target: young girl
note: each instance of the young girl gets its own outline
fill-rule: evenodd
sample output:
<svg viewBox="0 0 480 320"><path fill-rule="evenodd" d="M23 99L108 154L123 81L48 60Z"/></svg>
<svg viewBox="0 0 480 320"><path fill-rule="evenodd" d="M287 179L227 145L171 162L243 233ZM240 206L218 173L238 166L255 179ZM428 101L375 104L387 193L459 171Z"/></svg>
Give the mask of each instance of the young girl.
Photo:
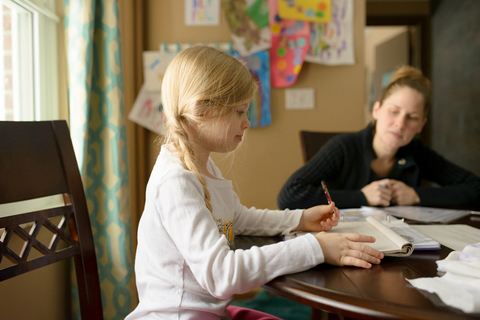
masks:
<svg viewBox="0 0 480 320"><path fill-rule="evenodd" d="M334 204L314 207L306 210L277 211L243 207L233 189L231 181L225 180L209 156L211 152L229 152L236 149L250 125L246 114L256 86L248 70L234 58L211 47L197 46L181 51L170 64L163 79L162 96L168 132L148 183L145 208L139 226L135 270L140 304L126 319L240 319L275 319L250 309L245 316L229 304L233 295L247 292L281 275L302 271L324 262L337 265L349 265L370 268L372 263L379 264L383 253L358 242L375 242L373 237L355 234L340 234L319 232L329 230L338 223L338 211ZM235 234L252 235L276 235L294 230L319 231L315 236L311 234L275 244L247 250L231 250L229 244L233 242ZM332 217L333 209L337 214Z"/></svg>

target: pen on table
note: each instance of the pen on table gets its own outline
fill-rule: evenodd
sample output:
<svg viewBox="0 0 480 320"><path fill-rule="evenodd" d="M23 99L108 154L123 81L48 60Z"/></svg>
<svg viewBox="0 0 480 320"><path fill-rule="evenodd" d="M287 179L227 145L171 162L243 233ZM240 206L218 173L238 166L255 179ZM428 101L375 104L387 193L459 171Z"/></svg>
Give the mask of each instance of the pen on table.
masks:
<svg viewBox="0 0 480 320"><path fill-rule="evenodd" d="M321 181L322 187L323 189L327 199L328 204L330 204L332 202L331 197L328 190L326 185L324 181L323 180ZM333 209L332 213L335 217L335 209L334 211Z"/></svg>

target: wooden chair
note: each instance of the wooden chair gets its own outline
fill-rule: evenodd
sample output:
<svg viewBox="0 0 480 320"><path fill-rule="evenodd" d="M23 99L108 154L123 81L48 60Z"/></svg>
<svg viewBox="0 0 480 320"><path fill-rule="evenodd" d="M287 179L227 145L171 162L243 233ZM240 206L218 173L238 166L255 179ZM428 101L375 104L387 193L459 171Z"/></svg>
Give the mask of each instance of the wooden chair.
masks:
<svg viewBox="0 0 480 320"><path fill-rule="evenodd" d="M0 282L65 259L74 258L76 276L79 294L80 310L82 319L103 319L101 295L95 251L88 211L83 187L67 124L63 121L17 122L0 121ZM21 248L12 248L12 238L21 239ZM43 243L39 234L45 235L45 231L49 240Z"/></svg>
<svg viewBox="0 0 480 320"><path fill-rule="evenodd" d="M337 133L329 132L324 132L304 131L300 131L300 136L301 144L303 155L304 163L308 162L320 149L325 143L333 137L339 134L341 134L344 132L335 132Z"/></svg>

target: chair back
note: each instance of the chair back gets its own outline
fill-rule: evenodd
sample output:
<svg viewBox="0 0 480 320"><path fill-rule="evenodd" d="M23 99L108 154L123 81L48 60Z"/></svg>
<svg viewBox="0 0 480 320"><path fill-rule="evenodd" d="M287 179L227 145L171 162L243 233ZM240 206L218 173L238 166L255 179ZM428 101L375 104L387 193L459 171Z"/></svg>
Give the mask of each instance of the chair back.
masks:
<svg viewBox="0 0 480 320"><path fill-rule="evenodd" d="M17 122L0 121L0 282L65 259L74 258L75 270L79 296L81 319L103 319L101 296L98 272L92 233L83 186L67 123L62 121ZM12 238L20 238L21 248L14 248ZM44 241L46 233L48 241Z"/></svg>
<svg viewBox="0 0 480 320"><path fill-rule="evenodd" d="M342 132L324 132L304 131L300 131L300 137L303 156L304 163L308 162L320 149L325 143L333 137L339 134L342 134Z"/></svg>

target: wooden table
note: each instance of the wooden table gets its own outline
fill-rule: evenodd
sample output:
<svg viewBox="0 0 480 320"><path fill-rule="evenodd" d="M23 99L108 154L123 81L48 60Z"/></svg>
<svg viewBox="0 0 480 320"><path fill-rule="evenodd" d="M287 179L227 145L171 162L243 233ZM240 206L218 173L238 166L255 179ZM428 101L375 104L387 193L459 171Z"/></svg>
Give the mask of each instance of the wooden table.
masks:
<svg viewBox="0 0 480 320"><path fill-rule="evenodd" d="M281 296L312 307L312 319L339 319L339 315L344 318L363 319L480 319L480 314L470 315L445 305L436 295L415 289L405 279L409 279L438 276L436 260L445 258L452 250L446 247L442 246L441 250L427 251L415 251L411 256L399 258L385 256L380 265L375 265L370 269L365 269L353 267L340 267L323 264L306 271L279 277L264 285L263 288ZM235 240L235 248L247 249L254 245L261 246L281 241L281 237L246 237L238 236ZM467 216L451 223L460 224L467 224L480 229L480 220L478 216Z"/></svg>

